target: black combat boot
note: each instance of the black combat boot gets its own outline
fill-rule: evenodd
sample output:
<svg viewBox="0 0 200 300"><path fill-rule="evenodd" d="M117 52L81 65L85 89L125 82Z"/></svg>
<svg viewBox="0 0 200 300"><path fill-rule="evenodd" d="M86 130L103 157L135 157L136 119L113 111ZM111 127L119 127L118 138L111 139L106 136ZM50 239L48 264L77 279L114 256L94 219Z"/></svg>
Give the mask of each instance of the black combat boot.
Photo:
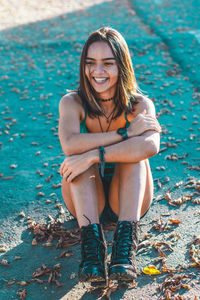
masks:
<svg viewBox="0 0 200 300"><path fill-rule="evenodd" d="M91 225L81 227L81 249L82 259L81 263L79 267L79 271L78 275L79 277L79 281L83 282L87 281L92 282L106 282L107 274L106 268L107 250L106 243L101 224L89 224Z"/></svg>
<svg viewBox="0 0 200 300"><path fill-rule="evenodd" d="M136 261L135 257L138 243L139 236L138 238L138 222L122 221L118 221L115 231L113 241L111 258L111 262L109 266L109 270L108 273L109 279L113 280L117 280L121 282L125 282L132 281L137 278Z"/></svg>

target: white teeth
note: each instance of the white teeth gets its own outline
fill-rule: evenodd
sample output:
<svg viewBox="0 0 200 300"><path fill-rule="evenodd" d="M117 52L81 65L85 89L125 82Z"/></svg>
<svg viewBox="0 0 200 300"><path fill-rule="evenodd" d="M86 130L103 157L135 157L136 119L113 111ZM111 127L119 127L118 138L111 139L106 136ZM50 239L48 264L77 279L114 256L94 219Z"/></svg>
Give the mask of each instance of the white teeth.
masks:
<svg viewBox="0 0 200 300"><path fill-rule="evenodd" d="M95 78L94 76L94 80L99 83L105 82L107 79L108 78Z"/></svg>

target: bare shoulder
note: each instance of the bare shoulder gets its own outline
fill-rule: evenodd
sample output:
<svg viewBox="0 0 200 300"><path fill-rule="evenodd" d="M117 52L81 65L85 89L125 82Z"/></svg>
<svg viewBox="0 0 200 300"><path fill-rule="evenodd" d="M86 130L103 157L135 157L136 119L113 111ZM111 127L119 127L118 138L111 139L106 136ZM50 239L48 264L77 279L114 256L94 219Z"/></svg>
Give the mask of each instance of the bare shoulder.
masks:
<svg viewBox="0 0 200 300"><path fill-rule="evenodd" d="M78 94L75 92L70 92L72 93L65 94L61 99L59 105L60 108L64 108L70 106L78 106L82 103L80 103Z"/></svg>
<svg viewBox="0 0 200 300"><path fill-rule="evenodd" d="M137 97L138 103L135 107L135 111L134 114L136 115L144 111L145 109L147 112L147 114L149 114L153 116L154 117L156 117L156 113L155 108L153 101L149 98L140 94L137 94L136 99Z"/></svg>
<svg viewBox="0 0 200 300"><path fill-rule="evenodd" d="M64 114L66 112L76 111L80 113L82 112L82 103L80 98L76 92L72 92L67 94L62 97L59 103L59 110L60 114Z"/></svg>
<svg viewBox="0 0 200 300"><path fill-rule="evenodd" d="M59 105L59 137L61 141L66 141L68 137L71 134L80 132L80 127L81 111L82 107L80 103L76 93L71 93L64 95L61 99Z"/></svg>

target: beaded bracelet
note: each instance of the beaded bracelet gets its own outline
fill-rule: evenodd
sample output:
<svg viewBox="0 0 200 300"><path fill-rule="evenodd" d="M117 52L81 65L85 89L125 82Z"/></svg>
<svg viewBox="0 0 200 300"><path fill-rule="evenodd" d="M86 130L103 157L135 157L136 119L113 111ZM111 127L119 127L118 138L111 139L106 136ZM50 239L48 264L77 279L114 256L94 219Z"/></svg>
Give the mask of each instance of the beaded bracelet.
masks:
<svg viewBox="0 0 200 300"><path fill-rule="evenodd" d="M103 146L100 146L99 149L99 165L101 176L104 177L105 161L104 155L106 151L105 150Z"/></svg>

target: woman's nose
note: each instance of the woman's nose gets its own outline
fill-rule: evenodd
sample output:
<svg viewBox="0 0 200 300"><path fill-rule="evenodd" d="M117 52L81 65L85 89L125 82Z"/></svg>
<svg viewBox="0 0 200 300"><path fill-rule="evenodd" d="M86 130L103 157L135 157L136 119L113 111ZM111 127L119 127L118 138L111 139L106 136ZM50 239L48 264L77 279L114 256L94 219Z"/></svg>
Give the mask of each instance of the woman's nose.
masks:
<svg viewBox="0 0 200 300"><path fill-rule="evenodd" d="M101 73L99 74L104 73L104 69L102 64L96 64L94 68L94 72L97 74L98 74Z"/></svg>

